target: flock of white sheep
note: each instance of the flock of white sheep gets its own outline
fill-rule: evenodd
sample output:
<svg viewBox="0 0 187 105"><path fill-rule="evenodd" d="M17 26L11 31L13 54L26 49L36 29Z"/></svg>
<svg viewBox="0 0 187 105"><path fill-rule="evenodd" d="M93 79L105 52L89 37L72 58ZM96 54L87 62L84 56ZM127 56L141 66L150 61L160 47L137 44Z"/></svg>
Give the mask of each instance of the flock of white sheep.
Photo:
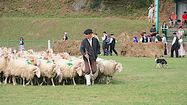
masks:
<svg viewBox="0 0 187 105"><path fill-rule="evenodd" d="M67 53L53 53L53 52L52 48L46 51L35 52L31 49L27 51L18 51L11 49L13 48L0 47L0 74L1 72L0 79L0 84L4 84L11 83L14 85L19 84L23 84L23 86L28 85L33 85L33 81L35 85L39 85L50 84L54 86L58 84L65 84L68 82L72 83L76 86L76 83L81 83L79 80L83 81L82 83L85 83L84 72L84 62L81 56L79 57L71 56ZM116 71L121 72L123 69L122 64L113 60L106 60L99 58L97 60L97 72L91 77L92 84L94 84L94 82L103 83L110 83L112 77Z"/></svg>

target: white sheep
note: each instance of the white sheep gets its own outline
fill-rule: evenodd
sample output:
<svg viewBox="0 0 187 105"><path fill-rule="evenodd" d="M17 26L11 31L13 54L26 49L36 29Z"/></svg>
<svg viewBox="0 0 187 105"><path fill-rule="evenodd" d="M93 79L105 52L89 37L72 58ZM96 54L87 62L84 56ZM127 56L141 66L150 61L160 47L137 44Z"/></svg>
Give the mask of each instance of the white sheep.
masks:
<svg viewBox="0 0 187 105"><path fill-rule="evenodd" d="M116 71L120 72L124 69L123 68L122 64L117 62L113 60L104 60L100 59L96 62L98 62L98 66L97 64L99 71L100 69L100 73L105 77L106 77L106 82L107 84L110 83L113 76Z"/></svg>
<svg viewBox="0 0 187 105"><path fill-rule="evenodd" d="M9 61L8 54L7 53L3 53L1 57L0 58L0 73L4 73L5 70L9 62L7 61ZM2 79L1 81L0 79L0 85L1 83Z"/></svg>
<svg viewBox="0 0 187 105"><path fill-rule="evenodd" d="M23 81L23 86L25 86L25 79L29 81L28 82L27 84L29 84L34 77L35 74L39 79L40 77L40 71L38 67L31 64L30 65L30 61L29 63L28 60L24 58L19 58L15 59L10 59L8 66L6 69L6 73L5 74L6 76L5 83L8 83L6 82L9 74L9 72L12 77L13 83L15 86L16 82L15 77L22 77Z"/></svg>
<svg viewBox="0 0 187 105"><path fill-rule="evenodd" d="M45 78L45 77L49 78L51 81L53 86L55 86L53 78L54 78L56 74L60 71L60 69L57 65L56 67L56 63L55 65L53 61L45 60L40 59L39 62L40 63L36 65L40 68L41 74L41 76L44 77L42 83L39 85L42 85L45 81L46 83Z"/></svg>
<svg viewBox="0 0 187 105"><path fill-rule="evenodd" d="M59 75L58 74L59 78L59 82L60 82L64 79L68 79L68 78L73 80L73 84L76 85L74 78L77 74L80 76L82 76L82 71L80 67L82 65L80 65L82 61L81 59L68 60L66 59L59 59L57 60L56 58L55 63L60 66L60 69L61 71ZM65 84L64 81L63 84Z"/></svg>

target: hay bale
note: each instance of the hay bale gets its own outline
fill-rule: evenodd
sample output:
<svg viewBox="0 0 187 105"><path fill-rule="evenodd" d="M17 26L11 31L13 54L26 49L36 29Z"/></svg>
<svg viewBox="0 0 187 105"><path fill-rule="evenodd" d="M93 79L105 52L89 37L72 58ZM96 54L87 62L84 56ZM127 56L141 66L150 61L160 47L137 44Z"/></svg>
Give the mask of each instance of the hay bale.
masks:
<svg viewBox="0 0 187 105"><path fill-rule="evenodd" d="M117 38L117 39L119 42L118 48L120 52L125 52L125 54L123 55L127 56L142 57L154 57L156 55L161 56L159 55L163 55L164 50L164 46L163 43L157 43L153 42L149 43L134 43L133 40L133 36L131 35L126 34L128 33L123 33L118 37Z"/></svg>
<svg viewBox="0 0 187 105"><path fill-rule="evenodd" d="M55 42L53 48L54 52L59 53L66 52L70 54L71 55L80 55L80 45L81 41L79 40L65 40L67 41L61 40L59 40Z"/></svg>
<svg viewBox="0 0 187 105"><path fill-rule="evenodd" d="M118 51L123 52L125 56L142 57L154 57L156 55L163 55L164 49L164 45L161 43L133 43L133 36L126 33L122 33L120 36L116 37L116 39L118 42L116 45L117 52ZM65 41L63 40L60 40L56 41L53 47L54 52L60 53L65 52L69 53L71 55L80 55L80 50L79 52L81 41L79 40L69 40Z"/></svg>

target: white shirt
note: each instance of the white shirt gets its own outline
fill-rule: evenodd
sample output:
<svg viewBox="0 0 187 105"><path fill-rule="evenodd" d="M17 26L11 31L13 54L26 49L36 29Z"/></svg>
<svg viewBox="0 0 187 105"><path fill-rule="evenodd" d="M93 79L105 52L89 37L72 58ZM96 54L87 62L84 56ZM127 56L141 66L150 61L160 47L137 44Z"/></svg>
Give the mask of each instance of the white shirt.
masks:
<svg viewBox="0 0 187 105"><path fill-rule="evenodd" d="M92 45L92 38L88 39L87 39L91 47Z"/></svg>
<svg viewBox="0 0 187 105"><path fill-rule="evenodd" d="M163 37L162 40L163 43L166 44L167 44L167 42L166 37Z"/></svg>
<svg viewBox="0 0 187 105"><path fill-rule="evenodd" d="M176 40L176 35L173 39L172 44L173 45L174 44Z"/></svg>
<svg viewBox="0 0 187 105"><path fill-rule="evenodd" d="M103 34L102 40L105 40L107 36L107 34Z"/></svg>
<svg viewBox="0 0 187 105"><path fill-rule="evenodd" d="M113 39L111 36L109 44L110 43L112 43Z"/></svg>

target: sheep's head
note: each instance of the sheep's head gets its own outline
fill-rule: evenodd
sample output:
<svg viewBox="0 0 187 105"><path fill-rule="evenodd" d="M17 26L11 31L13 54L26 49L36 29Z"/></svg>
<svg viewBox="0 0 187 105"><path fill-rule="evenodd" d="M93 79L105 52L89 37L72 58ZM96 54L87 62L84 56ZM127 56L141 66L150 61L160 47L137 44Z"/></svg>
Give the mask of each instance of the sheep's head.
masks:
<svg viewBox="0 0 187 105"><path fill-rule="evenodd" d="M40 70L36 65L33 70L37 77L40 78L41 74L40 75Z"/></svg>
<svg viewBox="0 0 187 105"><path fill-rule="evenodd" d="M61 73L60 65L56 65L55 70L55 71L58 77Z"/></svg>
<svg viewBox="0 0 187 105"><path fill-rule="evenodd" d="M81 76L83 75L83 72L81 67L78 67L75 69L78 75Z"/></svg>
<svg viewBox="0 0 187 105"><path fill-rule="evenodd" d="M74 68L73 68L79 76L82 76L83 74L83 70L81 65L82 63L83 62L79 61L74 65Z"/></svg>
<svg viewBox="0 0 187 105"><path fill-rule="evenodd" d="M66 52L62 52L64 53L60 53L61 57L64 59L70 59L72 57Z"/></svg>
<svg viewBox="0 0 187 105"><path fill-rule="evenodd" d="M116 67L115 65L115 70L119 72L121 72L123 69L123 67L121 63L117 63Z"/></svg>

